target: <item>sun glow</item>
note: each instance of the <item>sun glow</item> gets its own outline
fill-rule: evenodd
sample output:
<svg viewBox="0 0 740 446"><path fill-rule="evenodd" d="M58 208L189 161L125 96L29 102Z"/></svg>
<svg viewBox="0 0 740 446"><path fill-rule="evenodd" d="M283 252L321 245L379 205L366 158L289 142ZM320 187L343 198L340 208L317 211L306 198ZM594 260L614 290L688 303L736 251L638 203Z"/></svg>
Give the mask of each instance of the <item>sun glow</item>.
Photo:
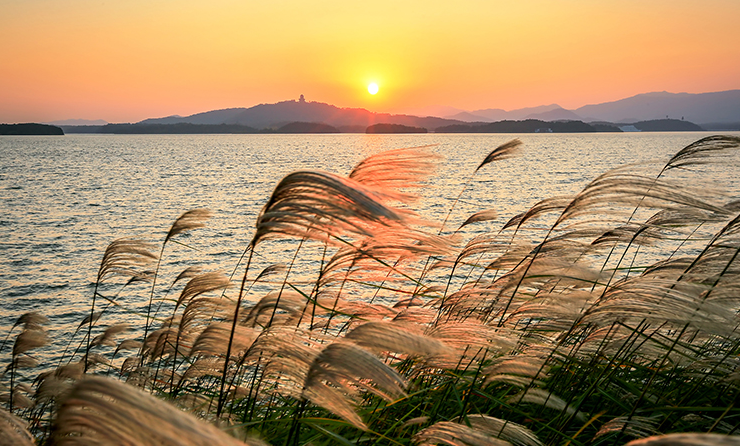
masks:
<svg viewBox="0 0 740 446"><path fill-rule="evenodd" d="M379 90L379 85L378 87L377 83L373 82L374 83L370 83L367 88L369 93L372 95L373 95L377 94Z"/></svg>

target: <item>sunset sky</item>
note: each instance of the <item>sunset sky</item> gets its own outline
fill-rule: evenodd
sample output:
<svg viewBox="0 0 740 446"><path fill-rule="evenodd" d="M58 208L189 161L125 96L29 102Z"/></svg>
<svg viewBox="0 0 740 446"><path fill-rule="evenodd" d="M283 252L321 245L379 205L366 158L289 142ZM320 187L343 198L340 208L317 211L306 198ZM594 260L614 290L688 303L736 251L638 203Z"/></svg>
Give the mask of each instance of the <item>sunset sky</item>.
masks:
<svg viewBox="0 0 740 446"><path fill-rule="evenodd" d="M740 88L740 0L526 0L518 1L476 0L438 1L252 0L0 0L0 122L40 122L74 118L101 119L111 122L134 122L147 118L277 102L305 95L307 100L392 113L412 112L432 106L450 106L468 110L487 108L511 109L555 103L569 109L654 91L699 93ZM380 92L370 96L367 85L376 82Z"/></svg>

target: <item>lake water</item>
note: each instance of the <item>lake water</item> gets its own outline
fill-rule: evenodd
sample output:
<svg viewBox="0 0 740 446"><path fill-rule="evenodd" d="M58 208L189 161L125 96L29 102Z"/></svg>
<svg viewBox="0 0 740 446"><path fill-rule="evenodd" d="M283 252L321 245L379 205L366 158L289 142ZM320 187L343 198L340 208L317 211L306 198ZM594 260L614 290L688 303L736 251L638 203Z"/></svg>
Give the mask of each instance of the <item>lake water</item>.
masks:
<svg viewBox="0 0 740 446"><path fill-rule="evenodd" d="M475 175L448 225L456 227L474 212L494 207L500 216L495 222L472 227L465 237L472 237L475 231L500 228L502 223L545 197L577 193L587 182L607 170L626 163L665 160L686 145L708 134L704 133L628 133L622 134L420 135L70 135L59 137L0 137L0 331L3 338L19 315L35 309L53 319L50 328L55 343L60 347L88 311L93 285L105 247L119 237L136 237L161 243L173 220L186 210L206 207L215 214L206 227L178 239L190 247L172 244L164 256L171 265L184 267L196 261L209 270L232 271L253 234L254 220L277 182L289 172L300 169L321 169L345 175L363 157L387 149L435 144L434 151L445 156L435 177L422 191L424 197L416 210L429 219L441 221L472 172L491 149L517 136L525 143L521 157L488 165ZM729 170L726 174L730 181L738 175Z"/></svg>

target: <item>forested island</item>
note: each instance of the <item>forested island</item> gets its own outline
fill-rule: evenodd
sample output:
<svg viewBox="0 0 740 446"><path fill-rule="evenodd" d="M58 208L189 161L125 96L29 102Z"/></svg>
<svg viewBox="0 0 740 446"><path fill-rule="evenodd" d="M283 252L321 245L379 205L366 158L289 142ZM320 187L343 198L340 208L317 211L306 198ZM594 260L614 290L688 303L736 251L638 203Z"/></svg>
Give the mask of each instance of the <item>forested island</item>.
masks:
<svg viewBox="0 0 740 446"><path fill-rule="evenodd" d="M19 124L0 124L0 135L64 135L64 131L59 127L51 125L34 123L23 123Z"/></svg>

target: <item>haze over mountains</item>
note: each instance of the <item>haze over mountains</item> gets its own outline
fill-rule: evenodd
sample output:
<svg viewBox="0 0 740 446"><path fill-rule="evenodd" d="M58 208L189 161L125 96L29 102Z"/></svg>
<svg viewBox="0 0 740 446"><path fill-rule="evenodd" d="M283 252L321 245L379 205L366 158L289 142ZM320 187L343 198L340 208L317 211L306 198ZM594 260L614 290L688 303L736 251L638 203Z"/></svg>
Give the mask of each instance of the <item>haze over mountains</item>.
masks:
<svg viewBox="0 0 740 446"><path fill-rule="evenodd" d="M724 124L726 129L732 129L740 123L740 90L696 94L659 92L642 94L612 102L584 106L571 111L554 104L513 110L487 109L460 112L442 117L434 116L419 116L370 112L359 108L341 108L325 103L306 101L302 99L279 102L274 104L262 104L248 108L236 108L210 111L185 117L175 116L143 120L140 124L171 124L182 123L215 125L219 124L242 125L257 128L274 128L293 122L321 122L335 127L343 131L362 131L372 124L387 123L422 127L432 130L438 127L464 122L493 122L507 120L537 119L544 121L579 120L586 122L607 122L626 124L642 121L670 118L694 122L708 129L721 129ZM456 111L450 107L444 107L445 112Z"/></svg>
<svg viewBox="0 0 740 446"><path fill-rule="evenodd" d="M587 122L600 121L618 123L627 123L668 118L673 119L683 119L702 125L710 123L740 123L740 89L727 91L697 94L658 92L642 94L616 101L585 106L572 110L565 109L556 104L508 111L497 109L486 109L460 113L446 117L469 122L484 121L490 122L503 120L538 119L546 121L565 120L581 120Z"/></svg>
<svg viewBox="0 0 740 446"><path fill-rule="evenodd" d="M398 114L376 113L360 108L342 108L319 102L307 101L303 99L284 101L273 104L262 104L247 108L234 108L209 111L188 116L174 116L146 119L136 124L184 124L217 126L221 125L249 127L255 129L277 129L287 124L299 122L322 123L344 132L364 132L367 127L376 124L395 124L425 128L433 131L439 127L468 123L482 124L503 121L536 120L549 122L556 121L581 121L589 123L612 123L621 126L643 121L671 119L693 122L708 130L740 130L740 90L696 94L659 92L647 93L607 103L588 105L570 111L554 104L512 110L486 109L468 111L446 106L429 107L413 110L413 114ZM104 127L107 123L102 120L69 119L44 123L63 126L73 131L94 131L94 127Z"/></svg>

